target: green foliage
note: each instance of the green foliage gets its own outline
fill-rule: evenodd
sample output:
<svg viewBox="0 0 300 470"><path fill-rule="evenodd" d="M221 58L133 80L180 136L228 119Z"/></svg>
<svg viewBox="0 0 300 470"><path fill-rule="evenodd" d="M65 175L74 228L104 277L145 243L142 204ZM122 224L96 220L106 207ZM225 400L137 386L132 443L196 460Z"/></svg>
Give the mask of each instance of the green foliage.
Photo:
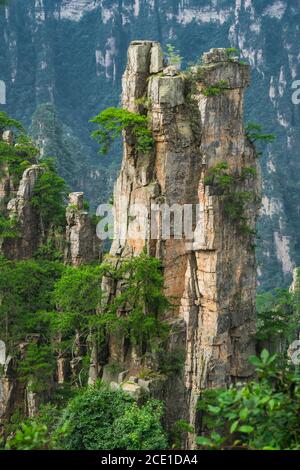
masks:
<svg viewBox="0 0 300 470"><path fill-rule="evenodd" d="M163 407L161 403L150 399L145 405L141 407L137 403L133 403L132 406L126 408L124 413L116 419L113 426L115 431L114 436L113 448L117 449L134 450L162 450L167 448L167 441L166 436L162 428L161 421L163 414Z"/></svg>
<svg viewBox="0 0 300 470"><path fill-rule="evenodd" d="M79 337L82 344L95 343L101 347L106 337L110 332L114 332L119 337L128 338L132 344L139 348L141 354L158 351L170 331L163 317L170 305L163 291L163 278L158 261L145 255L123 261L116 270L109 263L98 266L92 266L68 267L56 282L52 296L52 301L57 308L44 313L44 320L49 322L51 326L51 332L54 338L59 338L59 343L54 347L72 352ZM113 283L121 281L122 287L120 292L108 303L103 296L101 287L103 275Z"/></svg>
<svg viewBox="0 0 300 470"><path fill-rule="evenodd" d="M8 218L3 215L0 212L0 238L4 239L17 238L19 235L17 220L14 218Z"/></svg>
<svg viewBox="0 0 300 470"><path fill-rule="evenodd" d="M23 132L24 130L20 122L16 120L9 117L6 112L0 111L0 132L2 132L8 129L15 129L19 131Z"/></svg>
<svg viewBox="0 0 300 470"><path fill-rule="evenodd" d="M194 433L194 429L189 423L184 420L178 420L175 424L171 434L171 441L173 442L172 447L174 449L181 449L184 437L187 433Z"/></svg>
<svg viewBox="0 0 300 470"><path fill-rule="evenodd" d="M22 423L20 427L16 432L14 436L7 441L5 449L8 450L19 450L23 451L38 450L47 450L49 443L47 433L47 426L39 424L33 421L29 423Z"/></svg>
<svg viewBox="0 0 300 470"><path fill-rule="evenodd" d="M203 89L202 92L206 97L216 96L220 95L224 91L229 89L228 87L229 85L227 80L221 80L214 85Z"/></svg>
<svg viewBox="0 0 300 470"><path fill-rule="evenodd" d="M25 135L20 135L15 146L10 145L6 142L0 141L0 164L6 164L8 168L9 175L13 178L14 183L17 184L22 176L24 171L30 166L37 163L37 157L39 152L33 145L29 139Z"/></svg>
<svg viewBox="0 0 300 470"><path fill-rule="evenodd" d="M227 163L225 162L221 162L208 170L208 173L204 181L206 185L214 185L221 188L222 190L230 188L231 186L234 182L234 178L232 175L228 174L229 167Z"/></svg>
<svg viewBox="0 0 300 470"><path fill-rule="evenodd" d="M237 226L240 233L245 234L255 235L256 232L249 227L247 223L247 219L245 216L246 205L253 200L253 196L251 192L243 191L235 191L228 195L226 199L224 208L226 213L230 218Z"/></svg>
<svg viewBox="0 0 300 470"><path fill-rule="evenodd" d="M226 49L228 59L230 62L234 62L239 64L240 65L247 65L247 62L244 61L239 59L240 55L240 53L239 49L232 47Z"/></svg>
<svg viewBox="0 0 300 470"><path fill-rule="evenodd" d="M31 343L26 349L25 356L18 363L18 372L20 380L26 383L29 383L29 387L32 392L40 393L49 389L49 385L52 382L55 370L55 362L50 345Z"/></svg>
<svg viewBox="0 0 300 470"><path fill-rule="evenodd" d="M24 419L23 411L18 410L14 412L9 422L5 426L4 441L2 445L5 450L50 450L54 449L56 444L54 434L59 422L62 412L62 407L48 403L48 404L40 406L36 415L32 418Z"/></svg>
<svg viewBox="0 0 300 470"><path fill-rule="evenodd" d="M138 407L130 396L121 391L113 391L103 384L99 383L94 387L90 387L84 390L76 397L70 401L62 416L57 435L61 437L58 440L58 446L63 449L72 450L112 450L119 449L126 450L163 449L167 446L166 438L160 423L162 412L161 405L157 402L150 402Z"/></svg>
<svg viewBox="0 0 300 470"><path fill-rule="evenodd" d="M64 268L62 264L45 260L9 261L0 257L0 336L6 343L9 350L10 354L15 350L14 346L16 342L24 341L27 335L37 334L44 340L48 340L50 334L48 321L42 313L45 310L53 310L51 295L56 281L61 275Z"/></svg>
<svg viewBox="0 0 300 470"><path fill-rule="evenodd" d="M208 430L206 434L198 438L198 445L208 449L231 449L240 448L252 450L295 450L299 450L300 426L300 378L298 372L286 364L280 362L276 356L271 356L265 349L259 357L252 357L251 362L255 366L259 381L233 385L227 390L217 390L205 392L199 402L199 408L204 414L203 426Z"/></svg>
<svg viewBox="0 0 300 470"><path fill-rule="evenodd" d="M100 144L100 152L104 154L108 153L110 147L115 140L117 138L125 131L131 134L135 141L135 147L137 151L148 153L153 147L154 142L151 131L149 128L148 118L145 116L131 112L125 109L111 107L103 111L97 116L90 121L99 125L99 129L93 132L92 135Z"/></svg>
<svg viewBox="0 0 300 470"><path fill-rule="evenodd" d="M239 50L237 48L231 47L226 49L227 56L230 61L233 61L234 60L234 56L238 56L239 54Z"/></svg>
<svg viewBox="0 0 300 470"><path fill-rule="evenodd" d="M106 269L106 265L94 266L90 265L77 267L67 267L61 278L56 282L52 296L53 301L58 310L54 312L51 312L50 319L53 331L62 333L63 337L72 338L76 331L80 331L82 335L88 335L91 329L98 324L96 320L100 314L101 301L102 297L101 281Z"/></svg>
<svg viewBox="0 0 300 470"><path fill-rule="evenodd" d="M55 368L54 355L51 346L51 336L50 323L44 311L55 309L51 297L55 282L64 269L61 263L43 260L9 261L0 257L0 336L6 343L9 354L14 355L17 363L17 371L19 380L28 384L33 392L42 392L48 389L53 377ZM22 353L18 353L16 345L21 342L25 343Z"/></svg>
<svg viewBox="0 0 300 470"><path fill-rule="evenodd" d="M47 239L47 241L37 249L34 255L34 258L38 260L58 261L62 262L64 258L64 253L57 248L56 243L56 238L50 238L52 239ZM54 234L57 236L58 238L58 234Z"/></svg>
<svg viewBox="0 0 300 470"><path fill-rule="evenodd" d="M112 275L116 278L126 280L121 293L117 296L109 307L108 316L108 322L112 330L117 330L130 339L132 343L140 347L141 353L146 352L147 348L156 350L167 337L169 329L167 325L163 320L165 312L171 308L170 304L164 293L164 281L161 269L161 261L143 254L138 257L134 257L123 262L119 270Z"/></svg>
<svg viewBox="0 0 300 470"><path fill-rule="evenodd" d="M49 160L44 163L45 171L40 175L34 188L33 195L31 199L31 203L37 210L46 226L55 225L56 227L65 225L65 202L68 192L68 188L63 178L58 176L50 161Z"/></svg>
<svg viewBox="0 0 300 470"><path fill-rule="evenodd" d="M93 339L101 346L108 333L114 332L127 338L140 349L141 354L159 349L166 338L169 330L163 319L165 312L170 306L168 301L163 292L163 279L160 262L155 259L144 255L123 261L117 269L113 269L111 264L107 263L97 266L68 267L55 285L52 299L57 307L57 311L53 311L48 314L53 334L60 332L65 348L72 348L74 341L75 334L79 332L82 339ZM101 282L104 275L114 283L122 280L122 289L108 304L103 297Z"/></svg>
<svg viewBox="0 0 300 470"><path fill-rule="evenodd" d="M297 291L295 294L286 289L276 289L275 291L263 293L257 296L257 312L258 318L257 333L256 335L258 340L263 341L267 341L280 348L284 351L287 349L287 345L298 336L300 317L300 305Z"/></svg>
<svg viewBox="0 0 300 470"><path fill-rule="evenodd" d="M163 278L158 261L145 255L125 261L116 269L111 264L91 265L65 268L61 263L48 260L40 254L35 260L19 261L10 261L0 258L0 336L6 343L10 354L16 354L15 343L23 342L28 343L21 356L17 354L18 377L29 385L33 391L41 392L47 389L52 381L57 354L73 355L78 342L83 345L80 384L85 383L90 360L89 355L92 345L102 347L109 332L115 332L126 337L139 349L141 354L157 351L167 337L169 328L162 318L169 304L163 292ZM121 281L122 291L108 303L103 299L101 284L104 274L114 283Z"/></svg>
<svg viewBox="0 0 300 470"><path fill-rule="evenodd" d="M112 390L99 381L95 386L82 389L72 398L64 408L48 405L41 407L37 416L33 419L28 419L24 423L18 424L7 441L5 448L9 450L114 450L158 450L167 448L167 439L161 423L163 412L163 407L161 403L154 400L150 400L143 404L138 405L130 396L121 391Z"/></svg>
<svg viewBox="0 0 300 470"><path fill-rule="evenodd" d="M180 56L179 51L176 50L175 46L174 46L171 44L167 44L166 47L166 54L168 59L169 65L177 67L180 66L181 63L183 59L184 58Z"/></svg>
<svg viewBox="0 0 300 470"><path fill-rule="evenodd" d="M256 172L255 168L249 167L244 168L240 174L234 175L229 173L229 167L226 162L222 162L208 170L207 175L204 180L205 184L213 187L218 195L223 198L225 212L235 224L239 232L246 235L253 235L256 233L247 225L247 219L245 215L247 204L254 200L251 192L245 191L238 191L237 188L249 178L255 176Z"/></svg>
<svg viewBox="0 0 300 470"><path fill-rule="evenodd" d="M251 122L249 123L248 123L245 129L245 131L246 135L251 142L254 143L258 141L263 141L269 143L269 142L273 142L276 138L274 134L265 134L261 131L263 130L262 126L256 123Z"/></svg>

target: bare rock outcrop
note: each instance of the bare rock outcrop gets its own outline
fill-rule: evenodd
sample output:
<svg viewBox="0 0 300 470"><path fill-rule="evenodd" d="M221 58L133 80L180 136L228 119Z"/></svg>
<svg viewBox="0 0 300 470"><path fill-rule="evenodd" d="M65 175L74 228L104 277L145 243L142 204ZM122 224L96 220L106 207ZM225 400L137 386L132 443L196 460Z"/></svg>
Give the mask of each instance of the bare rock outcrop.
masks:
<svg viewBox="0 0 300 470"><path fill-rule="evenodd" d="M156 42L134 41L129 48L128 62L123 81L123 106L131 112L145 112L140 102L148 102L148 114L155 142L153 151L146 154L137 151L129 132L125 133L123 164L115 188L115 238L110 252L115 258L140 254L145 247L150 255L155 256L163 261L166 292L176 305L169 315L169 320L176 327L169 348L185 347L186 355L183 377L170 387L165 397L170 420L186 419L193 425L197 424L196 403L201 392L207 388L224 386L239 380L247 380L253 373L247 359L254 351L256 264L253 238L260 197L259 169L254 148L245 135L243 121L244 91L250 82L249 67L230 57L225 49L214 49L204 55L203 65L187 73L162 69L161 48ZM245 195L244 211L237 220L226 205L226 197L217 185L207 180L220 165L225 168L232 181L231 199L236 202L241 194ZM178 219L183 220L188 210L194 215L191 234L177 234L174 216L170 218L170 236L163 230L166 212L162 213L162 205L174 211L182 209ZM112 338L110 354L128 367L137 367L138 359L133 355L130 359L120 345L117 349Z"/></svg>
<svg viewBox="0 0 300 470"><path fill-rule="evenodd" d="M2 253L9 259L24 259L32 257L41 241L43 229L41 219L36 208L31 203L31 199L33 195L36 183L40 175L45 171L43 167L39 165L32 165L24 171L15 197L9 200L7 207L7 214L9 218L16 220L16 225L17 237L6 239L2 241Z"/></svg>
<svg viewBox="0 0 300 470"><path fill-rule="evenodd" d="M66 218L67 222L66 231L66 239L65 262L74 266L75 266L101 259L102 250L101 243L96 234L96 226L93 222L88 212L84 208L84 193L71 193L69 197L69 204L66 211Z"/></svg>
<svg viewBox="0 0 300 470"><path fill-rule="evenodd" d="M39 178L47 171L45 165L39 164L32 165L25 170L20 178L15 174L11 175L9 165L3 163L0 169L0 214L5 230L7 225L10 231L0 233L0 254L11 260L23 260L32 258L40 247L51 241L59 253L65 249L65 263L75 266L99 260L101 256L101 243L96 234L96 224L84 208L83 193L70 193L70 202L66 210L66 218L65 233L61 236L61 227L57 227L51 220L44 220L41 211L32 201ZM34 341L39 341L39 338L30 337L23 343L15 344L10 352L11 356L7 353L4 342L0 340L0 420L7 420L18 407L28 416L34 416L37 412L40 404L49 399L56 384L62 384L72 379L77 380L82 359L81 350L74 358L61 356L57 357L57 375L55 379L49 380L47 393L40 393L34 390L31 383L20 379L16 361L23 359L27 346ZM12 132L8 131L3 133L0 137L9 146L14 146L14 140ZM95 379L99 377L98 364L95 360Z"/></svg>

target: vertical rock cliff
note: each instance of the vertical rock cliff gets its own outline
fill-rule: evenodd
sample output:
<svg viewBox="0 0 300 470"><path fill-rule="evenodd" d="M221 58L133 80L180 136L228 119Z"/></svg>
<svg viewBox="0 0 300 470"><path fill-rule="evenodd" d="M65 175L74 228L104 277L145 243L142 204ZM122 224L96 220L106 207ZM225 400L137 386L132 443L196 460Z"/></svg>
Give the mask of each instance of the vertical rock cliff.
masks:
<svg viewBox="0 0 300 470"><path fill-rule="evenodd" d="M115 188L115 238L110 254L116 258L138 255L144 250L162 260L166 291L174 306L167 317L173 328L168 347L171 351L182 346L186 352L183 377L165 388L169 422L174 422L181 417L196 425L196 400L204 388L223 386L240 379L247 379L253 374L247 359L254 351L253 334L255 321L256 264L253 237L259 205L259 171L254 147L245 135L243 121L244 90L250 84L249 67L232 58L226 49L214 49L203 55L202 65L184 73L171 66L164 67L162 51L159 43L148 41L135 41L130 44L127 67L123 79L123 106L131 112L147 113L155 141L154 150L145 155L136 149L134 138L130 132L125 132L123 163ZM116 347L112 338L110 354L133 369L143 362L131 351L127 352ZM193 215L191 230L181 230L179 221L188 220ZM170 215L170 235L164 223Z"/></svg>
<svg viewBox="0 0 300 470"><path fill-rule="evenodd" d="M58 226L53 220L48 220L42 212L40 206L35 206L32 201L39 179L47 171L46 166L33 158L34 164L30 164L23 173L22 160L18 160L21 171L17 173L10 167L7 155L11 151L19 151L22 158L26 156L15 141L12 131L0 132L0 143L3 144L0 165L0 220L2 224L0 228L0 256L12 261L30 260L51 241L59 255L65 249L64 258L65 264L76 266L99 260L102 248L100 240L96 236L96 225L84 207L83 193L70 193L70 202L66 210L66 223ZM12 340L10 350L2 340L0 340L0 429L3 420L8 419L18 407L26 416L33 416L42 402L49 400L56 383L62 383L73 374L78 376L77 367L82 357L57 357L57 377L49 378L48 389L46 393L32 391L30 381L21 379L18 364L24 360L29 347L42 343L42 336L39 329L37 333L27 334L23 340ZM17 295L13 300L17 311L20 301ZM51 200L47 199L45 203L51 207ZM3 295L1 293L0 303L3 307ZM12 280L18 285L18 276ZM4 232L7 226L11 233ZM29 284L34 281L28 276ZM42 290L42 277L39 281ZM4 338L11 339L7 333ZM43 194L48 190L44 187ZM37 291L33 297L38 297ZM8 324L12 319L7 319ZM8 311L4 314L9 316Z"/></svg>
<svg viewBox="0 0 300 470"><path fill-rule="evenodd" d="M31 202L38 179L45 172L45 168L37 162L24 171L20 180L10 173L7 164L1 162L0 169L0 213L4 214L10 219L15 221L17 233L15 237L2 238L0 233L0 253L9 259L16 260L27 259L33 257L37 249L55 235L55 227L49 220L44 220L39 211ZM75 266L101 259L102 246L96 235L96 228L88 212L84 207L84 193L70 193L69 198L69 204L66 210L66 230L58 248L64 248L64 255L65 263ZM14 146L14 137L12 131L6 131L0 136L0 140L10 146Z"/></svg>
<svg viewBox="0 0 300 470"><path fill-rule="evenodd" d="M66 211L67 226L66 227L66 247L64 257L66 263L76 266L98 260L101 258L101 245L96 233L96 226L93 222L88 212L84 208L84 193L71 193L69 196L69 204Z"/></svg>

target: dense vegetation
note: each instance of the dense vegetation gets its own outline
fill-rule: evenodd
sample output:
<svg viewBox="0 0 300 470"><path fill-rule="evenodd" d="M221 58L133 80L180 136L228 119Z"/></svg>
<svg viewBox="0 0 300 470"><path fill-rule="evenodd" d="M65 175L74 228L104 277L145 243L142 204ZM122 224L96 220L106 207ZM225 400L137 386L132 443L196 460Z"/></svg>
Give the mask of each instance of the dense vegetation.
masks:
<svg viewBox="0 0 300 470"><path fill-rule="evenodd" d="M110 390L102 383L93 388L87 387L90 359L93 348L106 351L108 334L114 333L133 344L140 355L149 354L158 355L168 334L168 328L163 318L165 312L170 306L163 290L163 278L159 261L144 254L136 258L129 258L116 266L113 260L107 259L101 264L88 264L76 268L63 265L63 257L53 233L64 230L67 188L65 181L57 174L53 161L48 158L40 159L38 151L24 134L22 126L2 112L0 118L1 131L15 128L15 146L1 140L0 163L17 187L25 169L38 162L42 171L36 183L30 202L39 214L44 232L43 244L37 246L34 258L15 262L0 256L0 338L5 341L7 352L12 358L19 382L30 392L38 395L41 403L51 401L51 405L41 406L38 416L33 420L25 420L23 407L16 411L4 428L3 443L7 449L44 449L53 448L76 449L97 449L124 448L129 449L164 448L168 445L161 423L163 409L161 403L145 399L139 405L128 395L121 391ZM55 381L58 358L77 361L76 371L63 386L58 386ZM0 234L2 238L13 238L18 236L18 222L8 217L4 202L0 215ZM108 302L102 290L102 281L104 277L112 286L121 283L117 294Z"/></svg>
<svg viewBox="0 0 300 470"><path fill-rule="evenodd" d="M19 379L27 383L30 390L46 397L51 387L54 394L53 384L56 368L56 359L61 356L72 358L77 340L85 348L76 380L64 385L71 390L74 386L82 388L87 385L90 349L85 345L96 342L100 346L104 344L107 333L114 331L129 337L143 354L146 350L155 352L167 335L168 330L161 317L168 304L161 290L162 280L157 261L144 256L128 262L114 273L108 263L99 266L65 267L59 262L42 259L14 262L1 259L0 274L0 336L5 340L10 353L15 355L18 366ZM71 401L60 419L60 428L64 427L64 435L57 440L46 432L45 425L35 421L16 425L17 432L14 439L7 444L10 448L35 448L57 446L70 449L113 448L163 448L167 445L160 423L162 408L158 403L147 402L143 407L138 407L130 397L120 392L110 391L101 386L97 392L93 389L85 389ZM105 309L102 305L101 279L104 274L116 278L130 272L129 284L113 303ZM31 339L22 355L16 354L15 344ZM131 305L131 314L119 317L121 305ZM142 282L146 271L149 276L149 283ZM37 437L34 430L38 430L38 442L30 442ZM111 422L106 414L103 421L103 413L109 413ZM120 402L120 415L116 405ZM101 408L101 403L106 403L106 408ZM67 434L66 423L71 431ZM102 422L106 424L101 433ZM100 407L95 414L96 405Z"/></svg>
<svg viewBox="0 0 300 470"><path fill-rule="evenodd" d="M117 264L107 257L102 264L73 267L63 265L61 254L51 238L46 238L44 244L37 248L34 260L12 261L0 257L0 334L15 362L19 380L26 385L28 392L37 393L44 403L35 418L26 419L22 410L17 410L5 427L2 446L8 449L164 449L172 445L181 446L181 432L198 432L182 421L174 431L173 440L168 440L162 426L163 408L161 403L144 397L138 402L121 390L114 390L99 382L93 387L87 385L93 347L106 351L108 335L114 334L133 345L139 356L158 360L157 370L145 370L144 377L180 374L184 360L180 350L170 357L164 353L163 345L169 334L169 328L164 318L171 306L164 293L163 278L160 262L144 254ZM289 345L296 339L299 332L299 298L297 290L293 293L282 289L258 297L258 321L257 344L262 354L250 359L257 372L257 380L247 383L236 384L225 390L208 391L199 397L198 410L201 421L202 434L197 440L199 447L214 449L299 449L300 430L299 413L299 372L287 355ZM63 179L58 176L51 160L39 160L37 150L23 134L22 126L2 113L0 119L2 131L13 127L19 131L17 147L1 142L0 155L1 163L8 165L8 171L18 182L24 169L33 163L39 162L44 170L38 180L31 202L41 216L45 227L63 228L67 187ZM123 130L130 130L136 138L137 150L146 151L142 144L150 144L147 123L141 115L121 115L115 111L97 120L102 127L98 136L104 147ZM246 200L233 200L231 188L237 183L235 176L229 174L227 164L221 164L209 171L205 182L225 194L225 209L234 220L242 220ZM77 360L76 371L62 387L55 383L57 359ZM0 233L1 237L18 237L17 222L7 218L3 208L0 220ZM270 140L270 135L260 135L260 129L252 125L248 130L249 139ZM116 287L116 293L109 301L103 288L103 280ZM245 174L238 176L240 184L254 174L250 167Z"/></svg>
<svg viewBox="0 0 300 470"><path fill-rule="evenodd" d="M211 391L204 393L198 404L198 409L204 413L203 426L210 431L209 437L203 436L198 438L198 444L206 448L215 449L228 449L241 448L251 450L300 450L300 378L299 371L292 365L274 355L270 356L267 350L263 350L260 357L252 357L251 361L256 369L258 380L245 384L238 384L226 390Z"/></svg>
<svg viewBox="0 0 300 470"><path fill-rule="evenodd" d="M50 405L41 408L40 412L33 420L28 420L17 427L14 437L8 440L6 444L6 449L31 450L43 449L84 450L114 450L118 449L133 450L165 449L167 445L167 439L161 424L163 409L160 402L152 400L146 400L138 405L129 395L119 390L112 390L100 382L94 386L81 389L68 403L67 407L63 409Z"/></svg>

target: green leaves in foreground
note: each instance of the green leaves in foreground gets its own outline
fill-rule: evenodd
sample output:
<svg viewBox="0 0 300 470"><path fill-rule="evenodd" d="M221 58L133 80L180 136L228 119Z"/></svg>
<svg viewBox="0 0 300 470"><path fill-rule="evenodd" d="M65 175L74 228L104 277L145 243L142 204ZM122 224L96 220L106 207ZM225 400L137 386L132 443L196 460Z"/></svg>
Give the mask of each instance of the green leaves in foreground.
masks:
<svg viewBox="0 0 300 470"><path fill-rule="evenodd" d="M47 450L49 447L49 442L47 434L47 428L44 424L39 424L34 421L29 423L22 423L20 427L12 439L8 440L5 449L8 450L20 450L24 451L35 450Z"/></svg>
<svg viewBox="0 0 300 470"><path fill-rule="evenodd" d="M20 122L16 120L9 117L6 112L0 111L0 131L2 132L5 130L11 129L15 129L21 132L25 131L24 130L23 127ZM7 2L3 2L3 0L2 1L2 4L4 4ZM1 6L1 2L0 4Z"/></svg>
<svg viewBox="0 0 300 470"><path fill-rule="evenodd" d="M266 450L300 449L300 378L298 372L279 360L275 355L272 356L264 349L259 357L251 357L250 362L255 366L259 381L233 385L227 390L208 390L201 397L197 407L204 412L204 427L210 431L206 435L198 437L197 442L199 446L209 449L232 449L236 448Z"/></svg>
<svg viewBox="0 0 300 470"><path fill-rule="evenodd" d="M7 441L6 450L41 450L52 449L75 450L159 450L167 448L167 438L162 426L163 404L155 400L149 400L145 403L139 405L128 395L120 390L112 390L100 382L94 386L83 389L75 397L70 400L64 409L46 409L37 415L34 419L20 425L14 436ZM50 410L50 421L47 414Z"/></svg>
<svg viewBox="0 0 300 470"><path fill-rule="evenodd" d="M71 338L79 330L83 336L87 335L95 337L100 345L107 332L116 332L128 339L143 351L147 349L154 350L166 337L169 331L167 325L163 320L164 314L170 305L163 291L163 280L160 261L142 254L138 257L134 257L123 261L118 269L112 268L112 264L104 263L99 266L82 266L77 268L69 267L55 285L53 297L59 311L51 313L51 320L53 327L56 332L60 331L65 339ZM115 283L122 279L123 288L108 304L102 297L101 281L103 276Z"/></svg>

